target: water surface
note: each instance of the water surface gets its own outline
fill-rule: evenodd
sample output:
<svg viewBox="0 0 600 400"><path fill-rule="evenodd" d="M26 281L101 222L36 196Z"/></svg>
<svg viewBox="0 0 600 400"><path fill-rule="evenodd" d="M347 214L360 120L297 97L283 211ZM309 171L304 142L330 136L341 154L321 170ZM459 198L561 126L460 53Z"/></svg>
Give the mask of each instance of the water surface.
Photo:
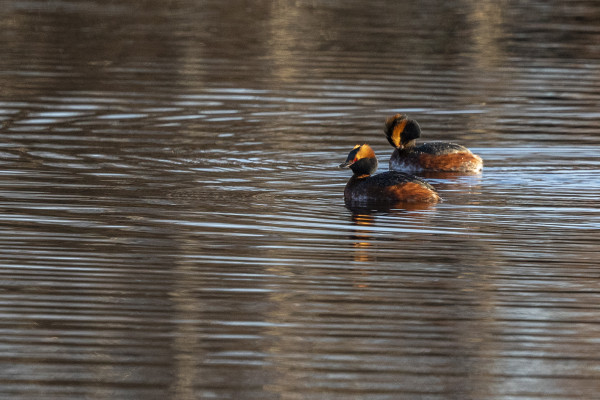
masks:
<svg viewBox="0 0 600 400"><path fill-rule="evenodd" d="M0 70L0 395L13 399L409 399L591 399L600 391L599 321L600 155L600 5L593 1L413 2L305 1L193 1L149 2L6 2L0 15L2 54ZM445 200L436 206L383 210L349 210L343 204L343 189L350 172L336 168L355 144L369 142L379 156L382 171L392 151L383 134L383 120L400 111L420 121L425 140L455 140L485 158L481 175L425 175Z"/></svg>

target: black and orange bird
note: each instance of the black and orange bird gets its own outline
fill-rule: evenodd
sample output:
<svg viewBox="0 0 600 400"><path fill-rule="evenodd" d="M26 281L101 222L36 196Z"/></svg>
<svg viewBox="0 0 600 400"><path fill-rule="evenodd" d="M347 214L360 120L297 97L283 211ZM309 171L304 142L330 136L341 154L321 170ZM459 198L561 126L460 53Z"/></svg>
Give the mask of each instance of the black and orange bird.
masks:
<svg viewBox="0 0 600 400"><path fill-rule="evenodd" d="M372 148L367 144L355 146L349 153L345 162L341 163L339 168L349 168L353 171L353 175L345 186L344 197L346 204L374 203L385 204L391 204L405 202L411 202L434 203L439 201L440 197L432 186L420 178L406 173L395 171L388 171L373 175L378 168L378 161Z"/></svg>
<svg viewBox="0 0 600 400"><path fill-rule="evenodd" d="M477 173L482 170L483 162L481 158L465 147L457 144L444 142L431 142L417 145L416 140L421 137L421 130L419 124L415 121L402 114L398 114L386 120L384 129L388 142L395 148L390 159L389 170L396 170L414 172L428 171L441 172L452 172Z"/></svg>

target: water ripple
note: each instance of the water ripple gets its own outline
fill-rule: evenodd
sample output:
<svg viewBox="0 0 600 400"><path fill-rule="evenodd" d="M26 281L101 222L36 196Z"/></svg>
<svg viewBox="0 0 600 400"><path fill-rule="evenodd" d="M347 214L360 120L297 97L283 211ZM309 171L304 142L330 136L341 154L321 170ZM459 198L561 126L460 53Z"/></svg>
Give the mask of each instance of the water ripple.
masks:
<svg viewBox="0 0 600 400"><path fill-rule="evenodd" d="M3 17L0 118L0 396L13 399L148 398L196 399L368 398L593 399L599 391L597 265L599 174L597 4L588 1L497 4L468 1L438 6L354 1L249 3L236 8L225 2L182 2L105 5L89 2L7 2ZM481 175L425 174L445 200L437 206L382 210L345 208L342 194L350 172L336 168L354 144L368 142L375 148L382 172L392 151L383 134L384 119L401 111L420 121L424 141L445 140L465 144L486 161Z"/></svg>

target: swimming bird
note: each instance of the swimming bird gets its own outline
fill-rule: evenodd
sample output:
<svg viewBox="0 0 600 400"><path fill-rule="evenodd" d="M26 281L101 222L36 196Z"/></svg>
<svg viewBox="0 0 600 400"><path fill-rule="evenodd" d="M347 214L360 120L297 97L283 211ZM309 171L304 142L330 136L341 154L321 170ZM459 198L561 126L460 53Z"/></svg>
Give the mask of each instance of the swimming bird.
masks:
<svg viewBox="0 0 600 400"><path fill-rule="evenodd" d="M483 162L480 156L474 154L467 148L458 144L443 142L431 142L417 145L416 141L421 135L421 130L418 122L402 114L397 114L386 120L384 130L389 143L395 148L390 158L389 169L413 172L428 171L476 173L482 170Z"/></svg>
<svg viewBox="0 0 600 400"><path fill-rule="evenodd" d="M422 179L406 173L395 171L388 171L374 175L379 163L372 148L367 144L355 146L349 153L346 160L340 164L340 168L349 168L353 171L353 175L348 182L344 190L344 199L347 204L370 203L385 203L390 204L402 202L416 202L433 203L441 200L434 188Z"/></svg>

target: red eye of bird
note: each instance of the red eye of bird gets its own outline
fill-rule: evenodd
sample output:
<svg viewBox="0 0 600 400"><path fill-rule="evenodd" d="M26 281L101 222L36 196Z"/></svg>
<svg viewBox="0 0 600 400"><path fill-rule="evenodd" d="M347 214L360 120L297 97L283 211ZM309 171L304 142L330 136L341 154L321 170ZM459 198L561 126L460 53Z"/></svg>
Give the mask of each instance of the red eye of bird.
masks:
<svg viewBox="0 0 600 400"><path fill-rule="evenodd" d="M353 163L354 163L359 159L356 158L354 158Z"/></svg>

